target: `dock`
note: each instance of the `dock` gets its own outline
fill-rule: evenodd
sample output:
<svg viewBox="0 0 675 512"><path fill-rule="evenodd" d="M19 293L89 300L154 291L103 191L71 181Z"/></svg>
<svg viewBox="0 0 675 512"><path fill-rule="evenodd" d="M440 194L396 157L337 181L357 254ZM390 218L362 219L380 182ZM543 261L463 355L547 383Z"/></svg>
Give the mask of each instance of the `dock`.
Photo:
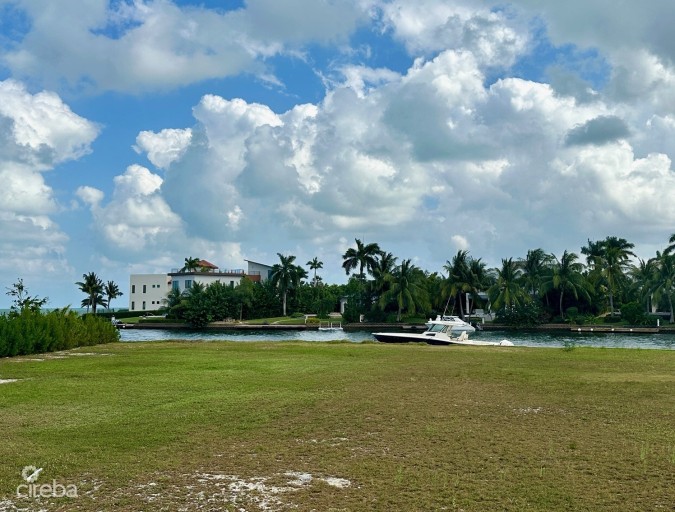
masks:
<svg viewBox="0 0 675 512"><path fill-rule="evenodd" d="M571 326L570 331L574 332L593 333L591 332L601 333L642 334L660 333L660 329L657 327L620 327L598 326Z"/></svg>

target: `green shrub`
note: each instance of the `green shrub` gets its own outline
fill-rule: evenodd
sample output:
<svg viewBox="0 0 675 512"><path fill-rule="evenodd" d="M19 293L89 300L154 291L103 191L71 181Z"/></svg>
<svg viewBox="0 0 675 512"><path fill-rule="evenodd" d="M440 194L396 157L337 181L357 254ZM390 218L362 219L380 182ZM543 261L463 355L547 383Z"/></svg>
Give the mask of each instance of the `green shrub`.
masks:
<svg viewBox="0 0 675 512"><path fill-rule="evenodd" d="M635 302L631 302L621 306L621 318L623 319L631 325L642 325L646 319L646 314L643 307L639 303Z"/></svg>
<svg viewBox="0 0 675 512"><path fill-rule="evenodd" d="M541 324L545 321L545 313L539 304L531 301L521 305L516 305L509 308L503 308L496 312L496 317L499 322L508 325L520 327L529 327Z"/></svg>
<svg viewBox="0 0 675 512"><path fill-rule="evenodd" d="M25 355L69 349L75 347L92 345L119 341L119 333L109 320L104 318L98 318L92 315L81 316L67 308L44 312L25 309L19 312L15 311L6 315L0 315L0 357Z"/></svg>

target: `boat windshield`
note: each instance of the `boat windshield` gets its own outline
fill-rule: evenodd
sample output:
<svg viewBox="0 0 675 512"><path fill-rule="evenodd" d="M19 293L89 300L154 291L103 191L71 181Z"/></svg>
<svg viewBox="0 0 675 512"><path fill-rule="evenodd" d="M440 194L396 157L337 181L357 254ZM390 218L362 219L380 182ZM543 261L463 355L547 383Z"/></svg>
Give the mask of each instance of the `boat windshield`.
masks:
<svg viewBox="0 0 675 512"><path fill-rule="evenodd" d="M432 323L427 331L432 332L446 332L448 327L447 325L436 323Z"/></svg>

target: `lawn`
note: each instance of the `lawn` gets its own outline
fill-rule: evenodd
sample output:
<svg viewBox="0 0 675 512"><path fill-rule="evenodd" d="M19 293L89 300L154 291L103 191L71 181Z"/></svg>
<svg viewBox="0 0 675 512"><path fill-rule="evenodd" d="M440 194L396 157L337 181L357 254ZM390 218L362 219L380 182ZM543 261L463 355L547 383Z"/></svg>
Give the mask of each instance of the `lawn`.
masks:
<svg viewBox="0 0 675 512"><path fill-rule="evenodd" d="M304 511L397 510L531 511L540 510L621 511L672 510L675 503L675 351L602 349L546 349L331 343L232 343L167 342L161 343L117 343L54 354L0 360L0 379L18 379L0 385L0 460L0 510L295 510ZM77 486L77 497L16 497L23 467L43 468L36 483Z"/></svg>

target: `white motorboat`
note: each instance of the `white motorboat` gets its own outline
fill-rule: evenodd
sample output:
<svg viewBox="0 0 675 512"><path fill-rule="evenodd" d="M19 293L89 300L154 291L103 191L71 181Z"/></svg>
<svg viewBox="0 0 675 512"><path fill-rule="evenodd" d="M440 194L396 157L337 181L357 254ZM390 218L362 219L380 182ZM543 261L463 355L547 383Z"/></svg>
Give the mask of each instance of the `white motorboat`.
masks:
<svg viewBox="0 0 675 512"><path fill-rule="evenodd" d="M476 329L469 323L456 316L452 315L438 315L435 320L430 319L425 325L429 328L433 323L440 322L446 323L451 325L451 332L456 335L460 335L462 332L473 333Z"/></svg>
<svg viewBox="0 0 675 512"><path fill-rule="evenodd" d="M457 326L457 322L451 319L445 320L439 317L426 323L428 329L421 333L381 332L373 333L373 335L379 342L396 343L423 342L436 345L454 345L489 346L513 346L513 343L507 340L503 340L499 342L491 342L469 339L468 329L463 331L457 336L453 336L453 328ZM469 325L473 331L474 329Z"/></svg>

